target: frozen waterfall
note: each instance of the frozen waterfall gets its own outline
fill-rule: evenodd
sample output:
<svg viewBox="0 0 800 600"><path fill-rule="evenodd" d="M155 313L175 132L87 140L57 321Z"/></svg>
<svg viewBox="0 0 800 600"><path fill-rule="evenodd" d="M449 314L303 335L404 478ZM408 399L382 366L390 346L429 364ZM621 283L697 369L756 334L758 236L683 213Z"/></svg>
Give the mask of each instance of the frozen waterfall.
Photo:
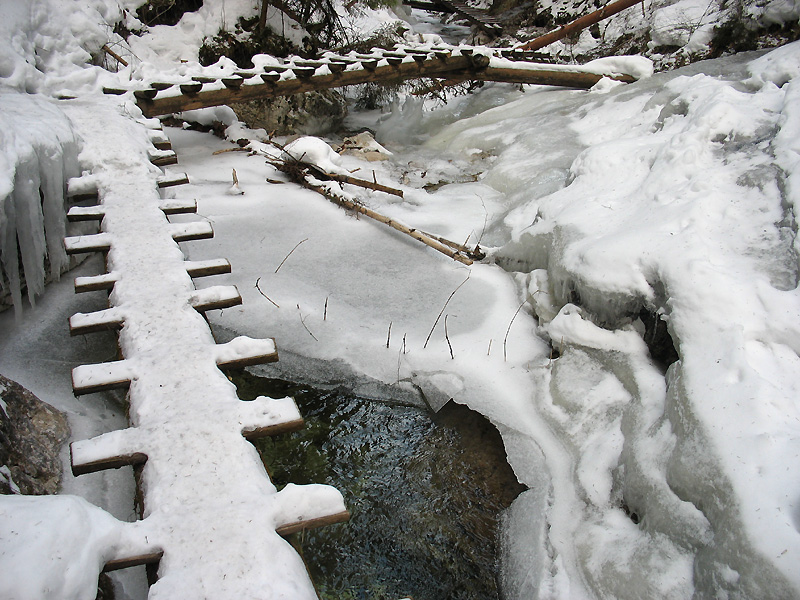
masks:
<svg viewBox="0 0 800 600"><path fill-rule="evenodd" d="M65 181L78 173L78 144L67 117L47 97L4 90L0 94L0 305L11 303L20 314L24 289L31 304L43 291L46 278L58 278L69 263L63 245L65 230Z"/></svg>

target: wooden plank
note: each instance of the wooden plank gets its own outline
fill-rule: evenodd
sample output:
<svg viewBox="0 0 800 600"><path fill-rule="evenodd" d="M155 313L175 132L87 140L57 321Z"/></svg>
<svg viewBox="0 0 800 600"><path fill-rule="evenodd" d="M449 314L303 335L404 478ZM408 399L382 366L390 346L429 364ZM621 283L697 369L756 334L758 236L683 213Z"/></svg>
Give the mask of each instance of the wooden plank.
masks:
<svg viewBox="0 0 800 600"><path fill-rule="evenodd" d="M158 188L163 188L186 184L190 183L188 177L185 173L179 173L177 174L166 174L157 178L157 184Z"/></svg>
<svg viewBox="0 0 800 600"><path fill-rule="evenodd" d="M120 329L124 322L124 315L116 306L108 309L97 311L90 313L75 313L69 320L70 335L74 336L103 331L111 331Z"/></svg>
<svg viewBox="0 0 800 600"><path fill-rule="evenodd" d="M185 214L192 214L197 212L197 203L196 199L169 199L161 202L159 206L160 210L166 215Z"/></svg>
<svg viewBox="0 0 800 600"><path fill-rule="evenodd" d="M108 572L131 567L152 564L156 564L160 561L164 554L163 550L159 550L126 558L110 560L106 562L102 572Z"/></svg>
<svg viewBox="0 0 800 600"><path fill-rule="evenodd" d="M304 421L302 418L294 420L259 428L247 428L242 431L243 436L250 441L265 437L277 435L285 433L289 433L300 430L304 427Z"/></svg>
<svg viewBox="0 0 800 600"><path fill-rule="evenodd" d="M283 525L276 528L276 532L283 537L299 531L348 521L350 517L349 511L344 511L332 515L304 520Z"/></svg>
<svg viewBox="0 0 800 600"><path fill-rule="evenodd" d="M71 460L72 464L71 468L73 475L77 476L109 469L116 469L127 466L132 466L144 464L147 460L146 454L139 452L133 452L133 453L104 458L89 462L76 464ZM71 446L70 450L72 454Z"/></svg>
<svg viewBox="0 0 800 600"><path fill-rule="evenodd" d="M170 224L171 236L177 242L181 242L213 238L214 235L212 225L206 221L197 221L195 222Z"/></svg>
<svg viewBox="0 0 800 600"><path fill-rule="evenodd" d="M86 276L76 277L74 281L74 288L76 293L82 293L95 291L108 290L112 289L117 280L117 275L114 273L105 273L100 275L90 276Z"/></svg>
<svg viewBox="0 0 800 600"><path fill-rule="evenodd" d="M68 221L73 222L100 221L105 215L105 208L99 205L85 207L81 206L72 206L67 213L67 217Z"/></svg>
<svg viewBox="0 0 800 600"><path fill-rule="evenodd" d="M188 274L192 277L201 277L231 273L231 263L226 259L211 259L203 261L186 261L185 265Z"/></svg>
<svg viewBox="0 0 800 600"><path fill-rule="evenodd" d="M278 361L278 354L274 339L253 339L242 336L226 343L217 345L216 350L216 362L219 368L240 368L254 365L271 363Z"/></svg>
<svg viewBox="0 0 800 600"><path fill-rule="evenodd" d="M159 151L159 154L151 154L150 161L153 165L158 166L167 166L179 163L178 162L178 158L175 152L171 150L165 150L163 151Z"/></svg>
<svg viewBox="0 0 800 600"><path fill-rule="evenodd" d="M73 392L76 396L106 390L127 388L130 384L132 376L132 370L130 364L124 360L77 366L72 371L72 380Z"/></svg>
<svg viewBox="0 0 800 600"><path fill-rule="evenodd" d="M94 252L107 252L111 246L112 240L110 234L103 233L79 236L73 236L65 238L64 243L66 253L70 255Z"/></svg>
<svg viewBox="0 0 800 600"><path fill-rule="evenodd" d="M224 286L220 285L202 289L195 292L190 299L190 304L201 313L209 310L228 308L242 304L242 299L236 286Z"/></svg>

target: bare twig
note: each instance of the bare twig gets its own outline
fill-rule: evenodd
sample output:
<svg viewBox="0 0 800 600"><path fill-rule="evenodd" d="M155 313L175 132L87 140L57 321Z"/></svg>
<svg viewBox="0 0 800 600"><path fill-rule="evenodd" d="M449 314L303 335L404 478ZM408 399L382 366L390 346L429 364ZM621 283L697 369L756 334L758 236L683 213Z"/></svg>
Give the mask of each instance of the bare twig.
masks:
<svg viewBox="0 0 800 600"><path fill-rule="evenodd" d="M305 329L311 336L315 341L319 341L317 337L312 333L306 325L299 304L296 304L299 314L301 323Z"/></svg>
<svg viewBox="0 0 800 600"><path fill-rule="evenodd" d="M109 48L107 44L102 46L102 50L117 61L124 66L128 66L128 62L115 52Z"/></svg>
<svg viewBox="0 0 800 600"><path fill-rule="evenodd" d="M391 320L388 329L387 339L386 346L387 350L390 346L390 341L391 333L392 323Z"/></svg>
<svg viewBox="0 0 800 600"><path fill-rule="evenodd" d="M212 152L212 155L217 155L229 152L251 152L251 149L246 147L233 147L219 150Z"/></svg>
<svg viewBox="0 0 800 600"><path fill-rule="evenodd" d="M450 351L451 359L454 359L454 355L452 345L449 338L447 326L447 317L450 315L445 315L444 324L445 339L446 339L448 346Z"/></svg>
<svg viewBox="0 0 800 600"><path fill-rule="evenodd" d="M267 296L261 289L259 285L260 277L256 280L255 285L256 289L258 290L260 294L276 307L280 309L280 306Z"/></svg>
<svg viewBox="0 0 800 600"><path fill-rule="evenodd" d="M471 275L471 270L467 276L465 280L455 288L446 301L436 319L429 333L423 346L423 348L426 348L431 336L443 313L449 303L454 296L457 292L469 279Z"/></svg>
<svg viewBox="0 0 800 600"><path fill-rule="evenodd" d="M328 297L326 297L324 306L323 321L326 321L327 317Z"/></svg>
<svg viewBox="0 0 800 600"><path fill-rule="evenodd" d="M282 266L293 252L303 243L309 240L306 238L297 243L294 247L284 258L278 266L275 271L276 274Z"/></svg>
<svg viewBox="0 0 800 600"><path fill-rule="evenodd" d="M510 331L512 325L517 316L527 301L523 301L518 308L514 314L509 324L507 331L505 335L503 344L504 360L505 362L507 359L507 341Z"/></svg>
<svg viewBox="0 0 800 600"><path fill-rule="evenodd" d="M487 354L488 357L490 354L493 340L491 338L488 345Z"/></svg>

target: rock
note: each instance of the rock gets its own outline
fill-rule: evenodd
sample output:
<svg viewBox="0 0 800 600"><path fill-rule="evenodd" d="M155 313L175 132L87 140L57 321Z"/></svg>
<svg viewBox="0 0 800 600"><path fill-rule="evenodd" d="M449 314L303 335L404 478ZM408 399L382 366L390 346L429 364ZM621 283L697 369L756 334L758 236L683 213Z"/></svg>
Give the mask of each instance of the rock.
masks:
<svg viewBox="0 0 800 600"><path fill-rule="evenodd" d="M260 128L276 135L302 134L307 135L322 135L334 131L340 127L346 115L346 104L343 96L337 91L327 90L270 99L257 100L231 105L238 118L251 128L256 129Z"/></svg>
<svg viewBox="0 0 800 600"><path fill-rule="evenodd" d="M32 495L55 494L58 490L61 482L62 468L59 451L70 432L65 415L39 399L24 387L0 375L0 467L7 475L0 474L0 494L19 493Z"/></svg>
<svg viewBox="0 0 800 600"><path fill-rule="evenodd" d="M344 138L343 142L339 150L340 154L346 154L356 156L364 159L368 161L379 161L386 160L393 154L377 142L369 132L365 131L353 136Z"/></svg>

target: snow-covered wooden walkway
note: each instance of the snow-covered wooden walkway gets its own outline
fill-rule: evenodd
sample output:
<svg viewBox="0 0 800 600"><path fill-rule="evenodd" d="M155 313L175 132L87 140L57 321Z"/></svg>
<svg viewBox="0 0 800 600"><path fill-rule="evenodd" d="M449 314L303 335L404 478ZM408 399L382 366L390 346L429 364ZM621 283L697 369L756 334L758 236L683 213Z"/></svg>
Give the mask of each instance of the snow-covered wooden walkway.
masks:
<svg viewBox="0 0 800 600"><path fill-rule="evenodd" d="M249 439L302 427L302 419L292 398L261 398L248 402L239 400L234 386L219 369L278 360L274 340L241 337L217 345L201 312L242 302L235 287L217 286L196 290L191 278L227 272L231 266L224 260L186 262L177 241L213 236L210 223L170 224L167 214L193 211L195 202L163 198L160 188L183 181L183 176L164 175L150 163L158 153L145 138L145 127L131 119L120 119L120 106L112 101L89 109L67 110L84 139L83 162L90 162L93 171L70 183L72 193L81 197L97 192L98 206L72 210L71 219L100 219L100 234L65 239L70 253L98 251L106 253L107 273L75 280L77 291L110 290L108 310L72 316L69 326L75 334L110 328L119 329L120 361L78 366L72 373L76 395L114 387L128 387L131 427L71 444L71 455L74 474L137 464L143 500L142 520L134 524L142 543L105 564L107 570L158 561L157 581L151 586L149 598L317 598L301 558L282 536L306 527L335 522L349 518L341 494L329 485L289 485L277 491ZM161 133L155 129L150 136L167 152ZM125 132L99 123L128 123Z"/></svg>
<svg viewBox="0 0 800 600"><path fill-rule="evenodd" d="M139 106L144 114L150 117L201 108L366 83L394 83L412 79L434 78L453 83L465 81L488 81L559 86L589 89L604 77L628 83L636 79L630 75L609 69L594 69L584 66L549 65L520 60L525 54L508 49L443 45L439 46L398 46L392 50L375 49L367 54L352 53L345 55L326 53L317 61L294 57L277 64L266 65L261 69L241 70L228 76L198 75L182 81L154 81L143 83L133 90ZM107 93L120 94L130 91L126 88L109 89Z"/></svg>

